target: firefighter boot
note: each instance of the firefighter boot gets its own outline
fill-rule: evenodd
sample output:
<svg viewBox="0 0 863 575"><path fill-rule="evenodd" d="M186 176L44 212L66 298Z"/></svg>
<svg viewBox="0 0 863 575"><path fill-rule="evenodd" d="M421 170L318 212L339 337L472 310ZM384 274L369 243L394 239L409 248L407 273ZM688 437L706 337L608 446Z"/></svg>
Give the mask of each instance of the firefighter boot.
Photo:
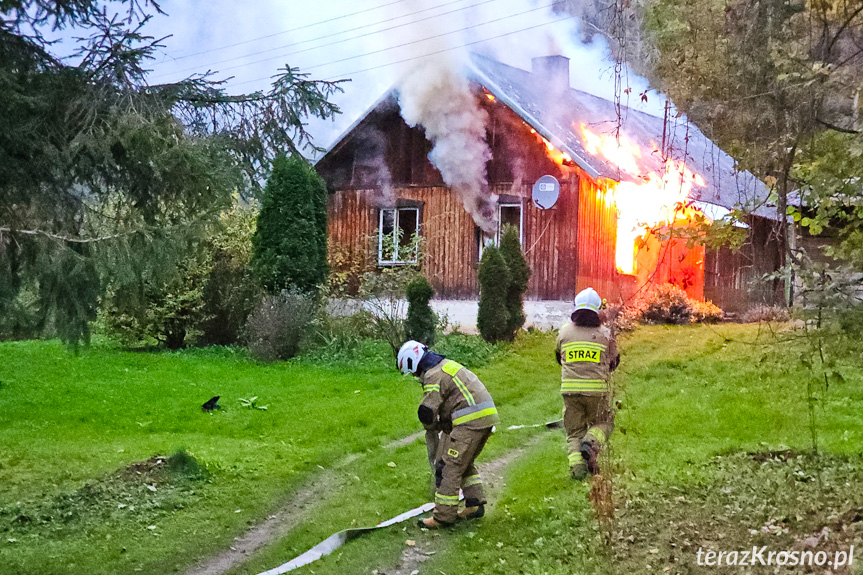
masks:
<svg viewBox="0 0 863 575"><path fill-rule="evenodd" d="M589 472L588 465L585 461L580 451L569 454L570 475L573 480L578 481L582 481L588 476Z"/></svg>
<svg viewBox="0 0 863 575"><path fill-rule="evenodd" d="M427 518L418 520L417 525L421 528L432 530L447 528L453 524L437 521L433 516Z"/></svg>
<svg viewBox="0 0 863 575"><path fill-rule="evenodd" d="M484 502L477 499L467 499L465 508L458 513L459 519L466 520L475 519L483 517L485 513Z"/></svg>
<svg viewBox="0 0 863 575"><path fill-rule="evenodd" d="M582 457L590 474L595 475L599 473L599 467L597 462L599 451L599 446L596 441L591 441L587 440L581 442L580 449Z"/></svg>

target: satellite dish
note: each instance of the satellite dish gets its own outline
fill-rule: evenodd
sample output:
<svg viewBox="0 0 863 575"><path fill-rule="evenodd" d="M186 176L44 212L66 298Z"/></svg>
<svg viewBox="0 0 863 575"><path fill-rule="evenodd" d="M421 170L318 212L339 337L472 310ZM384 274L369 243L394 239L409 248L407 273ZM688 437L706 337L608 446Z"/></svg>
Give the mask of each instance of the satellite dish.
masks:
<svg viewBox="0 0 863 575"><path fill-rule="evenodd" d="M535 182L532 192L532 200L535 206L541 210L549 209L555 205L559 197L560 191L560 185L557 179L550 175L543 175Z"/></svg>

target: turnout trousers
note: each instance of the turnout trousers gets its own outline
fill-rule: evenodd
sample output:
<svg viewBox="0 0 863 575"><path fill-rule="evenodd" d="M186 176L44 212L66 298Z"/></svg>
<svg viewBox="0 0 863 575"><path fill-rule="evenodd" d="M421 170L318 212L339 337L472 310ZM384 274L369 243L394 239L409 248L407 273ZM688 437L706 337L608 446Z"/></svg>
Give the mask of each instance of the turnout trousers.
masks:
<svg viewBox="0 0 863 575"><path fill-rule="evenodd" d="M474 506L486 503L483 488L475 462L476 457L480 454L492 432L492 428L480 429L470 429L457 425L449 434L442 434L439 455L435 465L435 506L433 515L436 520L443 523L454 523L457 519L460 489L462 490L467 506Z"/></svg>
<svg viewBox="0 0 863 575"><path fill-rule="evenodd" d="M564 425L567 436L568 458L570 468L588 464L583 459L581 451L583 441L589 444L599 451L605 445L614 428L613 418L609 404L610 394L595 395L573 394L563 395L564 403Z"/></svg>

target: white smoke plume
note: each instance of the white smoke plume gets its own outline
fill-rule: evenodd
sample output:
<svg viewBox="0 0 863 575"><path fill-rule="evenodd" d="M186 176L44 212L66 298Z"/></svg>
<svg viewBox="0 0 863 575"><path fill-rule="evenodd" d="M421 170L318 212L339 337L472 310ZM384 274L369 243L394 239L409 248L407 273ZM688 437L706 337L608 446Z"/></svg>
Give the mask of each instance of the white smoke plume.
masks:
<svg viewBox="0 0 863 575"><path fill-rule="evenodd" d="M376 207L390 207L394 205L397 199L393 187L392 176L385 158L387 141L385 134L376 128L369 126L361 127L355 137L358 144L357 151L354 158L354 183L375 190L376 194L368 199Z"/></svg>
<svg viewBox="0 0 863 575"><path fill-rule="evenodd" d="M316 79L349 79L344 92L333 99L345 112L333 121L309 121L318 145L327 147L393 85L400 89L404 118L411 124L422 126L435 147L431 159L480 225L488 230L493 214L493 197L488 193L484 166L489 154L484 144L484 117L470 94L463 68L470 52L479 52L512 66L530 70L531 58L559 53L571 59L571 86L611 100L615 94L614 64L605 41L598 33L588 45L579 32L579 18L555 11L557 0L332 0L322 3L268 0L245 4L241 13L231 0L165 0L160 4L171 16L154 18L146 28L154 37L168 36L164 56L153 63L156 81L176 80L195 71L221 70L229 90L246 92L267 88L273 74L287 63ZM626 73L621 91L632 95L634 107L662 116L663 98L651 96L646 109L637 96L649 86L645 80ZM387 188L382 155L378 163L368 156L362 169L376 173Z"/></svg>
<svg viewBox="0 0 863 575"><path fill-rule="evenodd" d="M491 152L485 140L487 115L478 105L477 98L458 61L450 56L429 60L402 78L398 85L401 115L410 126L421 126L433 147L429 155L430 162L440 171L445 182L461 199L465 208L481 228L490 233L495 230L496 196L487 189L486 164L491 158Z"/></svg>

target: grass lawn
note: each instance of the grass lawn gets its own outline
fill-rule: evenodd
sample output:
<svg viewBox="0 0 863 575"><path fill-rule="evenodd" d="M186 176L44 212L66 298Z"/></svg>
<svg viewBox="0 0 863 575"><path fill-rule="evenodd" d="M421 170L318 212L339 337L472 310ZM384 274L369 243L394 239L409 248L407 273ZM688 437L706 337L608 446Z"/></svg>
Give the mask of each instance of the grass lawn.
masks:
<svg viewBox="0 0 863 575"><path fill-rule="evenodd" d="M219 348L168 353L124 353L103 342L75 356L53 341L0 343L0 572L14 574L168 573L182 571L201 558L228 547L234 537L287 503L299 487L318 481L327 488L298 527L257 553L234 573L253 574L280 564L341 528L377 522L428 500L428 472L422 440L394 449L383 445L420 430L414 414L420 386L396 373L384 348L331 363L308 360L269 365L252 362L241 352ZM850 545L863 534L849 511L863 508L863 377L860 348L847 343L830 349L831 387L816 387L815 421L822 458L811 458L806 383L821 376L801 365L802 342L778 345L757 326L646 327L622 338L623 363L616 377L617 428L606 463L612 481L588 500L589 485L569 482L561 434L540 429L500 430L480 459L487 462L538 437L511 465L486 518L444 533L424 533L410 526L375 533L304 569L316 573L366 572L396 562L408 538L437 550L421 567L425 573L522 573L699 572L693 557L699 547L773 545L784 550L826 526L835 531L829 545ZM561 408L551 334L525 334L509 353L476 370L495 397L506 427L557 419ZM171 455L182 448L195 459L142 464L155 455ZM199 405L218 394L224 410L205 415ZM596 522L596 509L614 509L613 522ZM265 410L244 406L240 400L254 398Z"/></svg>

